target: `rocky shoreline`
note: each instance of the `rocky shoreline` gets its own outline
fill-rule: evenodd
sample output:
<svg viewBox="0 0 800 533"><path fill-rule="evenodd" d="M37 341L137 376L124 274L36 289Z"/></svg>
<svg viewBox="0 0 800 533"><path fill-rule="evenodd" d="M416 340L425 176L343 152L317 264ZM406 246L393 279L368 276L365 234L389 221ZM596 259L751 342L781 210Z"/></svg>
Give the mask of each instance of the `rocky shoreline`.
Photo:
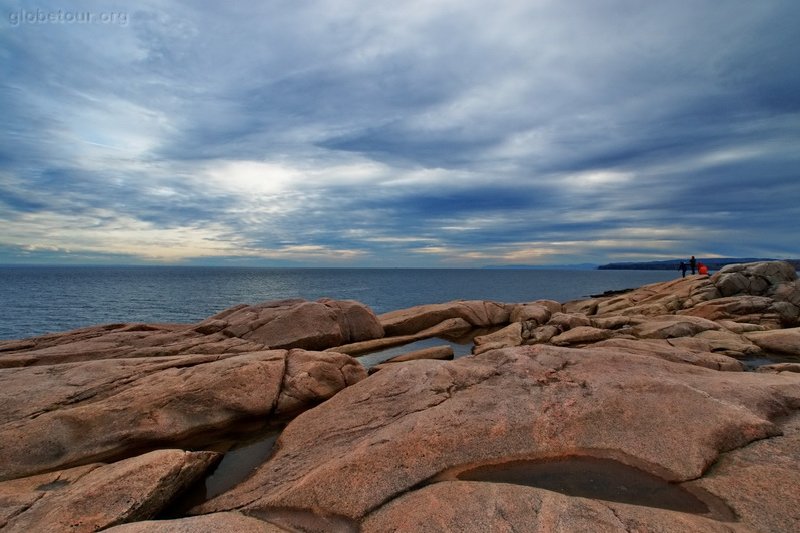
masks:
<svg viewBox="0 0 800 533"><path fill-rule="evenodd" d="M562 303L548 300L520 303L465 301L418 306L377 316L360 302L287 300L232 308L196 324L113 324L0 343L0 523L2 531L348 531L800 531L800 310L800 282L792 264L771 261L727 266L713 276L690 276L617 294ZM271 456L241 483L169 520L159 520L181 494L202 483L222 457L208 436L237 431L251 423L286 423ZM454 359L450 346L411 349L367 370L357 357L431 338L466 337L474 339L473 355ZM548 473L595 468L596 487L572 486ZM685 506L669 503L666 494L674 489ZM647 476L640 486L624 476ZM746 373L751 360L767 362ZM486 470L484 478L464 474Z"/></svg>

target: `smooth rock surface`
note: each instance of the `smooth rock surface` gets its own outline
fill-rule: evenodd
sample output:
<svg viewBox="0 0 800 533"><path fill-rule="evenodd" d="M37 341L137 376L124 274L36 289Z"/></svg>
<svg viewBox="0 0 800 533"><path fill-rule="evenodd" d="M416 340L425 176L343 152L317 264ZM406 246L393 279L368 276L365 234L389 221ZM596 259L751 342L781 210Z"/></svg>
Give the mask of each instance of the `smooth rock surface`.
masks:
<svg viewBox="0 0 800 533"><path fill-rule="evenodd" d="M752 443L745 447L723 454L717 464L702 478L691 483L717 495L728 501L744 525L759 531L800 531L800 469L800 416L794 415L782 425L783 435Z"/></svg>
<svg viewBox="0 0 800 533"><path fill-rule="evenodd" d="M800 408L800 376L723 372L641 356L621 354L611 349L574 349L537 345L495 351L450 362L414 361L378 372L295 419L280 436L278 452L242 484L199 507L195 512L214 512L238 509L246 513L263 512L273 508L312 509L320 513L359 519L425 480L453 466L501 459L561 456L579 450L637 466L671 481L696 479L723 452L780 432L771 420ZM322 439L324 447L314 445Z"/></svg>

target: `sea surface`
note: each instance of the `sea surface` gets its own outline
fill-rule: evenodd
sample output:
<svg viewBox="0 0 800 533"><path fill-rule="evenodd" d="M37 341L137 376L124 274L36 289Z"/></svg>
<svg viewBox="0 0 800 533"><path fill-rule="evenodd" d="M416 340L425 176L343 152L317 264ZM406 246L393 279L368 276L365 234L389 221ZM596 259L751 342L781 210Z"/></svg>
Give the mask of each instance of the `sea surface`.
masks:
<svg viewBox="0 0 800 533"><path fill-rule="evenodd" d="M358 300L368 305L378 314L416 305L463 299L478 299L505 302L521 302L539 299L553 299L561 302L611 290L629 288L676 278L680 273L669 271L508 270L478 269L289 269L234 267L132 266L15 266L0 266L0 339L15 339L98 324L130 322L192 323L239 303L251 304L274 299L297 298L312 300L323 298Z"/></svg>

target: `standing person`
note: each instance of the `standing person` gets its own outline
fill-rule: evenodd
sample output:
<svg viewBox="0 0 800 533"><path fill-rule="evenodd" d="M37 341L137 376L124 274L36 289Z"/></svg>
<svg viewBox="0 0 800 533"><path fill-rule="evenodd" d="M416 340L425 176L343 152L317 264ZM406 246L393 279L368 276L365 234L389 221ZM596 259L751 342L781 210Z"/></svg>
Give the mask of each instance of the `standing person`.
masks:
<svg viewBox="0 0 800 533"><path fill-rule="evenodd" d="M696 272L696 268L697 262L695 258L695 256L691 256L690 263L689 261L692 275L694 275Z"/></svg>
<svg viewBox="0 0 800 533"><path fill-rule="evenodd" d="M681 261L679 267L680 270L682 274L682 277L685 278L687 270L687 266L685 262L683 261Z"/></svg>

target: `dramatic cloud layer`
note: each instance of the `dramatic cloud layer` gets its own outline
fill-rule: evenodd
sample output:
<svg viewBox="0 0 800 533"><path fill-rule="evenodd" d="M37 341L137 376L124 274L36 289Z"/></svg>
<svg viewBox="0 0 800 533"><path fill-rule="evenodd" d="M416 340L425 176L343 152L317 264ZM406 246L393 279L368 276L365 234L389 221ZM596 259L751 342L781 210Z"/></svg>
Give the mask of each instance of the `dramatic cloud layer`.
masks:
<svg viewBox="0 0 800 533"><path fill-rule="evenodd" d="M225 2L85 3L81 5L6 3L0 42L0 104L3 120L0 154L0 262L179 262L283 265L466 266L513 263L544 264L699 256L800 256L800 64L800 2L760 0L674 2L521 0L490 3L465 0L410 1L274 1L229 4Z"/></svg>

